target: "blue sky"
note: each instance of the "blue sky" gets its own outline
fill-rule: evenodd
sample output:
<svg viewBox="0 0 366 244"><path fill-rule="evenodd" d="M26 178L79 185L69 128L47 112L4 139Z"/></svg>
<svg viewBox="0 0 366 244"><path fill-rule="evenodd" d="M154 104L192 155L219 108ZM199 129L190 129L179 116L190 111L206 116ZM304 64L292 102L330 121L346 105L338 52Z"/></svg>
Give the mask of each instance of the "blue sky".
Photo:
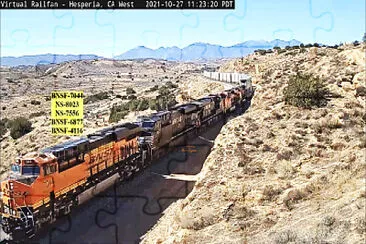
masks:
<svg viewBox="0 0 366 244"><path fill-rule="evenodd" d="M184 47L195 42L204 42L226 46L232 45L249 40L296 39L305 43L317 42L327 44L335 44L341 42L348 42L361 39L365 30L365 0L245 0L236 0L236 10L101 10L1 10L1 56L15 56L50 53L65 54L95 54L111 58L137 46L146 46L150 48L157 48L163 46L173 46Z"/></svg>

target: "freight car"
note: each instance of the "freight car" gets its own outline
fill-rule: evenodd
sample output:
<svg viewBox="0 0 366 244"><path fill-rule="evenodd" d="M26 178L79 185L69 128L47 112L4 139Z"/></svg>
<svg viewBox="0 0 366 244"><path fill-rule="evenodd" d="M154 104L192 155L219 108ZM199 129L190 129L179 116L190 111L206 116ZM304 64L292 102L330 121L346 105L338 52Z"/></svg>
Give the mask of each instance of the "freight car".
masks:
<svg viewBox="0 0 366 244"><path fill-rule="evenodd" d="M252 84L252 80L251 77L245 74L237 73L230 73L216 72L212 72L204 71L202 75L210 79L230 83L236 84L242 87L246 87L247 92L246 95L249 99L253 94Z"/></svg>
<svg viewBox="0 0 366 244"><path fill-rule="evenodd" d="M110 179L113 175L118 175L121 181L130 177L135 173L146 167L167 152L174 141L190 132L196 132L208 125L217 121L220 116L224 116L245 101L251 93L252 89L247 83L218 94L213 94L203 98L143 117L138 118L137 122L120 124L96 132L87 136L44 149L37 153L32 153L17 158L11 167L9 178L1 183L1 202L2 226L3 230L17 240L23 240L32 236L44 225L53 222L60 216L68 214L73 208L80 204L80 197L84 192L103 181Z"/></svg>

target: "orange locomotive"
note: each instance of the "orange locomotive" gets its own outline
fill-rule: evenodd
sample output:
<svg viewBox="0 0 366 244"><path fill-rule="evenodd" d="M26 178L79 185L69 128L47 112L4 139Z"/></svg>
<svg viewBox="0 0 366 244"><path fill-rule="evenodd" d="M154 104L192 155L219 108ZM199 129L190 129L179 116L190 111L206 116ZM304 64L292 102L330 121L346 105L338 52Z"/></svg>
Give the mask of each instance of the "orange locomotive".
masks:
<svg viewBox="0 0 366 244"><path fill-rule="evenodd" d="M92 134L87 137L57 145L46 149L39 153L31 153L15 160L10 175L10 179L1 183L2 197L2 226L5 232L20 236L24 235L28 236L40 228L43 223L52 222L60 215L68 214L73 206L77 206L77 195L116 172L130 172L124 168L133 169L139 155L137 138L143 130L136 125L127 123Z"/></svg>

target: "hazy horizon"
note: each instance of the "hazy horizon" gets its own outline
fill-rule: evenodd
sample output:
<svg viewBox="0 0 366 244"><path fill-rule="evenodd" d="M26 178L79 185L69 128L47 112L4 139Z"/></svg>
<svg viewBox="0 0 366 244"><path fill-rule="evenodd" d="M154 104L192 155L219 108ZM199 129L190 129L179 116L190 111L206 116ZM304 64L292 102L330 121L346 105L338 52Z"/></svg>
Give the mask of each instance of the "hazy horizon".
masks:
<svg viewBox="0 0 366 244"><path fill-rule="evenodd" d="M288 40L295 39L303 43L319 43L330 45L361 40L365 30L365 2L360 0L349 2L338 0L302 0L296 1L286 0L275 2L267 0L259 1L250 0L242 1L236 0L236 10L142 10L134 11L116 10L112 11L102 10L1 10L1 57L46 54L93 54L109 58L119 55L138 46L143 46L153 49L176 46L182 48L194 43L201 42L225 46L230 46L250 40L266 40L270 41L275 39Z"/></svg>

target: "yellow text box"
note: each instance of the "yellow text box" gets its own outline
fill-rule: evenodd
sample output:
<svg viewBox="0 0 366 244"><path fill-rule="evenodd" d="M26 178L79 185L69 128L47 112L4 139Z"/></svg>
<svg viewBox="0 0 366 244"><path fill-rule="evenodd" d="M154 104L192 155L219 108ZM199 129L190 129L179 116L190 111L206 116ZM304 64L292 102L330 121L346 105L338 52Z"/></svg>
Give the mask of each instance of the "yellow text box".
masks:
<svg viewBox="0 0 366 244"><path fill-rule="evenodd" d="M84 96L82 91L53 91L51 94L51 126L53 135L62 135L77 136L83 134L83 98Z"/></svg>

